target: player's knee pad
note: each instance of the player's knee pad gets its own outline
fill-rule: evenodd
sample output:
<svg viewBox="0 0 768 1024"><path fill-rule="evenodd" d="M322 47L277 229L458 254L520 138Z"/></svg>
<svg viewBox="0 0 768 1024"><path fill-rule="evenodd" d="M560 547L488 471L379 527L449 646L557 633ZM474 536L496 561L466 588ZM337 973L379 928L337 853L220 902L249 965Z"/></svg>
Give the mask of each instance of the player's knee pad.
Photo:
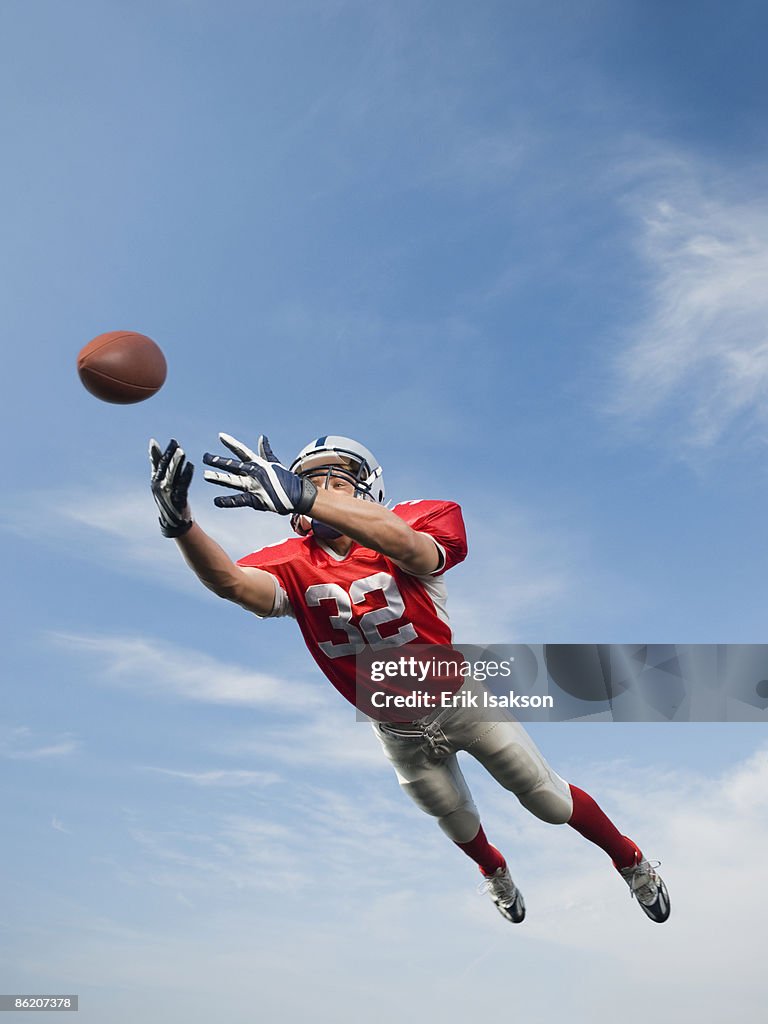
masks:
<svg viewBox="0 0 768 1024"><path fill-rule="evenodd" d="M480 826L480 820L478 812L473 802L469 801L450 813L438 818L438 823L443 832L453 841L459 843L468 843L477 836Z"/></svg>
<svg viewBox="0 0 768 1024"><path fill-rule="evenodd" d="M483 764L504 787L515 794L523 806L542 820L554 824L564 824L570 819L572 812L572 798L567 783L550 768L527 735L521 741L517 739L484 756Z"/></svg>
<svg viewBox="0 0 768 1024"><path fill-rule="evenodd" d="M447 785L441 780L434 779L427 777L411 780L399 780L402 788L418 807L430 815L439 818L449 815L460 808L463 802L462 796L453 786Z"/></svg>
<svg viewBox="0 0 768 1024"><path fill-rule="evenodd" d="M572 799L566 785L565 791L550 779L546 779L526 793L517 794L520 803L528 810L541 820L553 824L565 824L570 820L573 810ZM563 781L556 777L561 782Z"/></svg>
<svg viewBox="0 0 768 1024"><path fill-rule="evenodd" d="M482 762L487 769L500 784L517 795L528 792L538 785L542 777L542 764L519 743L507 745L496 751L483 757Z"/></svg>
<svg viewBox="0 0 768 1024"><path fill-rule="evenodd" d="M431 816L437 818L438 824L445 834L456 842L469 842L476 836L480 825L480 818L476 807L468 792L464 791L464 787L456 787L444 778L437 779L428 777L412 781L401 781L401 786L418 807Z"/></svg>

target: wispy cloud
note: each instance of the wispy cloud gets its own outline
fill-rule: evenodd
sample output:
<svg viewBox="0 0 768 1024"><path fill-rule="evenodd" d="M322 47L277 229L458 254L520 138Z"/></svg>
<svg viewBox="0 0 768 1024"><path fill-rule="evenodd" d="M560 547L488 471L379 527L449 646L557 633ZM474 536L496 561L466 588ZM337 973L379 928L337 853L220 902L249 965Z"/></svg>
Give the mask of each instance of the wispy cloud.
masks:
<svg viewBox="0 0 768 1024"><path fill-rule="evenodd" d="M287 955L313 964L311 989L296 996L289 1019L306 1019L316 1000L314 981L342 986L353 978L362 993L380 982L382 967L397 972L400 997L421 1006L423 971L402 971L403 963L438 968L447 956L455 973L441 976L446 999L468 1000L483 1013L493 1013L505 991L498 977L514 947L516 970L531 982L517 988L518 1010L538 1020L543 1006L548 1020L566 1011L583 984L589 984L590 1016L606 1020L630 986L635 994L622 1011L629 1024L642 1024L662 1005L676 1005L680 992L695 993L677 1017L685 1023L728 1019L735 997L749 1019L757 1019L765 996L756 953L764 931L759 894L768 830L768 753L763 749L724 773L663 772L633 764L583 765L580 779L619 823L662 860L673 903L673 917L662 929L646 920L603 853L566 827L548 826L522 811L514 797L485 778L472 781L489 835L508 855L528 901L529 917L520 929L511 929L476 891L476 871L428 819L395 793L376 788L345 793L295 781L281 803L264 804L261 815L205 813L199 820L182 811L163 830L134 822L121 889L133 895L150 892L160 920L147 933L173 947L175 955L165 960L162 988L188 1000L191 980L197 1001L226 986L235 1000L246 998L256 984L266 1003L285 998L280 962ZM120 927L89 926L93 911L74 915L81 925L45 952L51 970L88 978L95 955L102 986L124 984L129 963L134 990L157 982L156 949L147 957L145 936ZM359 1020L359 1007L345 1001L333 1005L339 1021ZM552 961L560 964L561 985L554 990L541 989ZM211 949L210 971L188 978L188 962L203 965ZM207 925L204 938L188 922L204 908ZM469 953L457 961L449 959L458 933ZM638 956L653 985L636 987ZM598 986L583 978L585 962L594 963ZM346 942L349 958L337 957L338 941Z"/></svg>
<svg viewBox="0 0 768 1024"><path fill-rule="evenodd" d="M572 780L592 792L622 830L629 831L650 858L660 858L673 901L672 931L657 936L663 948L676 948L675 975L667 979L668 985L693 986L701 968L701 957L717 947L716 939L724 916L739 924L729 932L732 938L727 960L748 976L752 950L762 927L753 899L768 832L768 748L762 748L720 775L645 768L626 762L588 767ZM492 791L489 819L500 822L501 844L523 841L529 851L520 863L521 875L537 864L529 889L540 910L530 921L533 934L576 948L607 952L630 965L634 954L626 935L640 933L646 922L623 890L623 884L605 865L602 854L567 830L557 836L527 815L515 821L514 829L504 820L504 795ZM707 896L711 879L716 878L725 903L716 909ZM568 872L559 869L567 847ZM575 912L563 914L564 906Z"/></svg>
<svg viewBox="0 0 768 1024"><path fill-rule="evenodd" d="M639 229L637 246L649 278L648 306L624 338L614 365L616 383L610 411L652 429L659 418L674 429L675 443L690 451L710 449L732 434L768 440L768 207L761 188L744 181L737 199L733 185L728 193L712 171L689 160L669 154L643 168L643 183L632 190L628 206Z"/></svg>
<svg viewBox="0 0 768 1024"><path fill-rule="evenodd" d="M471 552L465 564L447 575L448 609L456 642L471 643L533 642L544 637L550 642L571 642L577 637L583 640L584 623L601 622L600 630L611 630L618 601L625 606L636 597L628 591L628 581L593 557L591 539L581 530L565 525L546 508L536 513L531 507L508 505L502 514L488 513L481 518L465 515Z"/></svg>
<svg viewBox="0 0 768 1024"><path fill-rule="evenodd" d="M333 693L329 696L336 706L335 711L326 704L306 721L293 722L289 726L272 728L267 732L261 730L252 737L240 735L227 740L221 751L240 756L260 756L294 768L308 769L313 766L323 770L340 771L387 770L379 744L369 725L355 720L355 709ZM320 686L330 686L319 679Z"/></svg>
<svg viewBox="0 0 768 1024"><path fill-rule="evenodd" d="M340 697L317 671L314 683L249 670L237 664L217 659L203 652L141 636L98 634L50 633L51 641L92 666L92 673L101 685L111 685L154 699L181 699L195 702L256 707L290 714L290 725L272 721L268 730L261 728L255 734L242 730L209 741L209 750L223 757L258 757L263 764L272 762L292 768L313 766L331 771L382 769L382 756L377 742L368 724L356 720L354 708ZM167 769L154 766L148 769L198 785L211 787L264 786L276 782L280 777L270 770L217 769L212 771Z"/></svg>
<svg viewBox="0 0 768 1024"><path fill-rule="evenodd" d="M9 760L31 761L62 757L72 754L79 748L80 744L69 732L54 738L43 739L27 726L18 726L4 729L0 735L0 756Z"/></svg>
<svg viewBox="0 0 768 1024"><path fill-rule="evenodd" d="M413 845L406 825L414 809L399 794L393 777L391 789L371 789L352 784L347 791L296 776L285 779L279 793L259 800L259 813L221 813L214 803L192 816L188 810L173 813L161 828L147 821L131 820L129 834L142 853L132 857L128 880L174 891L199 904L212 898L211 887L219 893L214 899L224 902L233 894L297 892L323 886L313 897L315 907L335 902L334 888L366 894L371 888L371 879L361 869L375 847L377 861L383 857L389 868L386 877L378 877L375 884L379 897L386 891L393 896L415 883L421 869L413 860Z"/></svg>
<svg viewBox="0 0 768 1024"><path fill-rule="evenodd" d="M583 562L578 573L582 583L589 566L583 543L570 532L543 523L541 516L524 507L507 508L502 518L487 517L469 523L472 539L472 555L460 585L454 587L449 576L450 610L455 629L463 637L510 640L510 628L516 637L531 629L550 629L552 620L564 613L573 596L577 563ZM185 564L175 544L160 536L149 497L143 493L123 494L119 487L107 488L98 504L85 504L68 491L57 494L26 494L23 515L7 511L4 526L26 537L47 538L53 545L66 536L69 551L80 552L86 558L100 561L105 567L148 577L159 584L210 597ZM197 520L234 557L285 539L287 527L282 517L244 513L224 514L203 507ZM116 659L139 658L143 642L124 637L104 638L80 638L81 649L107 654L110 643ZM495 596L492 603L487 601L487 575L489 565L493 567ZM181 652L179 674L187 676L190 659Z"/></svg>
<svg viewBox="0 0 768 1024"><path fill-rule="evenodd" d="M318 699L312 687L297 681L288 682L276 676L250 671L235 664L222 661L202 652L139 636L92 634L51 633L51 640L75 654L82 655L98 667L100 681L132 690L145 696L168 697L193 701L289 710L312 709Z"/></svg>
<svg viewBox="0 0 768 1024"><path fill-rule="evenodd" d="M188 771L174 770L150 766L144 766L144 770L153 772L202 787L227 787L237 788L254 786L261 788L279 782L280 776L275 773L258 771L222 769L203 771Z"/></svg>
<svg viewBox="0 0 768 1024"><path fill-rule="evenodd" d="M467 519L468 534L471 538L471 557L463 571L461 580L454 585L449 574L449 610L456 639L463 642L498 642L519 636L537 622L552 618L554 609L568 600L572 592L573 582L564 553L567 548L566 538L541 526L535 527L523 510L506 509L503 518ZM489 567L492 567L492 594L489 593ZM575 548L570 546L570 558L574 557Z"/></svg>
<svg viewBox="0 0 768 1024"><path fill-rule="evenodd" d="M130 876L135 880L140 876L158 887L171 889L193 902L213 884L223 891L270 890L278 892L287 887L294 889L308 885L310 879L301 866L301 844L299 834L290 827L268 820L238 815L225 815L215 822L208 821L204 829L194 832L188 830L137 828L131 829L131 837L144 853L143 863L132 865Z"/></svg>
<svg viewBox="0 0 768 1024"><path fill-rule="evenodd" d="M184 563L174 543L160 536L152 499L148 492L126 491L125 485L105 483L98 502L83 502L81 494L68 490L56 492L25 492L23 501L9 503L3 513L2 526L17 535L55 545L65 537L69 542L66 550L100 563L106 571L115 569L150 577L160 585L207 594ZM215 536L219 544L235 558L285 538L290 532L285 520L278 516L243 513L218 513L201 500L195 505L195 517L203 528Z"/></svg>

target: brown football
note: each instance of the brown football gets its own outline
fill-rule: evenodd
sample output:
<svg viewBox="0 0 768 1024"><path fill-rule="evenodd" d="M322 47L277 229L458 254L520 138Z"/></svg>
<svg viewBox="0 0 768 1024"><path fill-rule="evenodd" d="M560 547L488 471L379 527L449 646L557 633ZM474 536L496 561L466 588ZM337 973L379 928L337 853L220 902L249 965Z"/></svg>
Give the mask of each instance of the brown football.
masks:
<svg viewBox="0 0 768 1024"><path fill-rule="evenodd" d="M102 401L119 404L128 404L140 402L156 394L166 380L167 364L162 351L154 341L144 335L127 331L113 331L97 336L80 351L77 361L78 374L85 388Z"/></svg>

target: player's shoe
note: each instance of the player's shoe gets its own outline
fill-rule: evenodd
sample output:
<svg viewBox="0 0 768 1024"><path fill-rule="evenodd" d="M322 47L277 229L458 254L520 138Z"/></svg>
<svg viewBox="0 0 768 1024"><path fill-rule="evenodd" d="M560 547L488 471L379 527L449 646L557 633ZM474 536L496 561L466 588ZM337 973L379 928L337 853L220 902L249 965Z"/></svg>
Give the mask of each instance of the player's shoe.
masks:
<svg viewBox="0 0 768 1024"><path fill-rule="evenodd" d="M669 896L665 884L654 868L659 867L659 862L650 863L647 859L643 858L634 866L620 870L620 873L627 883L630 889L631 896L635 898L643 911L650 919L657 923L663 923L669 918L671 908Z"/></svg>
<svg viewBox="0 0 768 1024"><path fill-rule="evenodd" d="M512 923L520 923L524 920L526 911L522 895L514 883L506 866L498 869L491 876L485 876L480 886L480 892L488 892L497 908L503 917Z"/></svg>

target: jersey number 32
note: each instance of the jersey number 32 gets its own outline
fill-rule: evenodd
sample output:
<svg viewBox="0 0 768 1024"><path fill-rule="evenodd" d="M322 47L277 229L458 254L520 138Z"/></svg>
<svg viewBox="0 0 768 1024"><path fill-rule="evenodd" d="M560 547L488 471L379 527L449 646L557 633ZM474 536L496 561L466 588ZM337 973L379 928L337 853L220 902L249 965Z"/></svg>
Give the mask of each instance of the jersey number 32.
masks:
<svg viewBox="0 0 768 1024"><path fill-rule="evenodd" d="M352 582L348 592L340 584L330 583L316 584L309 587L305 595L306 605L320 607L322 602L333 600L338 614L330 614L329 623L334 629L346 633L347 642L324 641L317 645L330 659L359 654L368 644L374 651L398 647L417 639L417 633L410 621L403 624L391 635L382 636L380 628L383 624L401 619L405 612L404 600L393 577L384 571ZM353 618L352 605L363 603L367 595L377 591L383 594L386 606L365 612L355 625Z"/></svg>

